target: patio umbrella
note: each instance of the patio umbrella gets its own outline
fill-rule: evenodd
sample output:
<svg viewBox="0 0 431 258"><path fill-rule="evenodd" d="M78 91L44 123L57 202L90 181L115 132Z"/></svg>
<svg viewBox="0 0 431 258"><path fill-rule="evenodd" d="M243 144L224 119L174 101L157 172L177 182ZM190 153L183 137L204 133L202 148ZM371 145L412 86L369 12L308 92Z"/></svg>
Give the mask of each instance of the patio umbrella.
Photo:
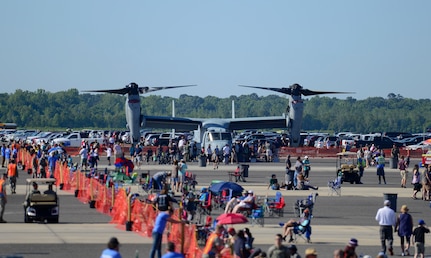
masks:
<svg viewBox="0 0 431 258"><path fill-rule="evenodd" d="M219 194L224 189L231 189L233 193L237 193L241 194L243 191L244 190L242 186L236 183L232 182L221 182L214 184L209 187L209 190L215 194Z"/></svg>
<svg viewBox="0 0 431 258"><path fill-rule="evenodd" d="M243 214L239 213L224 213L217 217L216 220L219 222L217 223L223 225L228 224L238 224L247 223L248 221L248 220Z"/></svg>

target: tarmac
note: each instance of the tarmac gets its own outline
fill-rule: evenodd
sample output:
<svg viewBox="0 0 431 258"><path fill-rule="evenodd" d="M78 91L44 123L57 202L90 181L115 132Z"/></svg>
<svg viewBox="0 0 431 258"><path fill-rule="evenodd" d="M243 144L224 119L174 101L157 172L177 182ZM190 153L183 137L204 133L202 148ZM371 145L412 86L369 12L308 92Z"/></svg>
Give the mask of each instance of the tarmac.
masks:
<svg viewBox="0 0 431 258"><path fill-rule="evenodd" d="M311 183L319 187L318 191L280 190L286 201L283 218L276 215L266 217L264 226L248 224L232 225L237 229L249 227L255 238L254 245L265 250L274 243L274 236L282 231L279 224L295 217L293 203L299 199L304 199L313 192L317 192L318 196L313 211L311 244L307 244L302 238L295 243L302 255L307 247L315 247L319 253L319 257L331 257L335 249L344 248L351 237L357 238L359 242L357 253L375 256L380 250L379 227L374 218L378 208L383 206L384 195L389 193L396 196L397 213L402 204L408 205L415 223L420 219L427 220L430 216L430 203L411 199L412 188L400 188L400 177L397 169L386 168L386 184L378 185L374 167L366 169L362 184L342 184L341 196L331 195L327 183L335 177L335 161L331 159L318 159L311 160L312 169L310 173ZM0 257L8 257L14 254L18 257L98 257L111 236L116 236L122 245L121 250L123 257L136 257L136 252L141 257L148 257L148 253L153 239L134 232L129 232L116 225L109 223L110 217L89 208L88 204L80 203L71 192L58 190L60 201L60 223L56 224L33 223L25 224L23 220L23 211L22 204L25 194L25 178L31 177L22 171L18 183L16 195L9 195L4 218L8 223L0 224ZM281 182L284 177L284 162L277 163L249 163L249 176L245 178L248 182L237 182L247 190L253 190L258 197L275 196L276 191L267 189L270 175L275 173ZM201 168L196 162L188 164L190 171L197 175L198 187L208 186L212 180L228 180L228 172L235 170L237 164L221 165L216 169L212 164ZM139 173L148 171L152 174L158 171L170 170L170 165L146 164L134 169ZM399 239L394 233L394 253L400 255ZM102 161L98 169L114 169L113 165L108 167L106 161ZM132 191L144 194L137 185L131 185ZM214 218L223 212L216 210L212 214ZM426 256L431 256L431 247L426 249ZM414 253L414 248L410 248L410 253Z"/></svg>

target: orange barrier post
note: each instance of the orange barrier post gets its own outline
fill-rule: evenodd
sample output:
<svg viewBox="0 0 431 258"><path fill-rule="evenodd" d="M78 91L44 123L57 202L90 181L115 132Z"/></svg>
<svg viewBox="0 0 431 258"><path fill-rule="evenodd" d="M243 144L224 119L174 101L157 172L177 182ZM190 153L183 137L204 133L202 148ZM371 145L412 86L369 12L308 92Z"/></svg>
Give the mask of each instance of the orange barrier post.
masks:
<svg viewBox="0 0 431 258"><path fill-rule="evenodd" d="M75 175L75 180L76 184L75 191L75 197L78 197L79 196L80 180L80 174L81 174L80 170L77 170L74 175Z"/></svg>
<svg viewBox="0 0 431 258"><path fill-rule="evenodd" d="M94 180L95 180L94 178L90 178L89 181L89 190L88 195L87 195L89 200L89 204L90 208L95 208L96 206L95 207L96 201L94 199L95 194L94 193Z"/></svg>
<svg viewBox="0 0 431 258"><path fill-rule="evenodd" d="M131 211L132 213L131 204L131 199L132 195L130 192L129 195L127 197L127 216L126 227L126 231L131 231L132 229L133 221L131 219Z"/></svg>

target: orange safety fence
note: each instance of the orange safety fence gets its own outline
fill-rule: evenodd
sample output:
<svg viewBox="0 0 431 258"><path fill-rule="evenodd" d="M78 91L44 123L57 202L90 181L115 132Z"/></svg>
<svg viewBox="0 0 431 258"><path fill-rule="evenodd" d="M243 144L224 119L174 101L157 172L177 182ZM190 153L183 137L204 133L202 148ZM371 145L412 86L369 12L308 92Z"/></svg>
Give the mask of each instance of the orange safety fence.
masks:
<svg viewBox="0 0 431 258"><path fill-rule="evenodd" d="M127 197L125 189L119 189L115 196L115 200L111 213L112 218L110 222L112 224L117 224L124 225L127 220L127 209L128 211L127 204Z"/></svg>
<svg viewBox="0 0 431 258"><path fill-rule="evenodd" d="M100 212L105 214L109 214L110 212L112 196L112 191L110 191L110 189L103 185L99 182L100 187L99 185L97 196L96 199L96 209Z"/></svg>
<svg viewBox="0 0 431 258"><path fill-rule="evenodd" d="M95 201L95 207L99 212L111 215L111 224L116 224L123 228L128 219L128 201L126 189L120 187L116 188L107 186L97 178L88 178L85 173L80 171L79 169L74 172L65 164L58 161L54 172L54 176L57 180L56 185L59 186L63 185L63 190L70 191L75 189L76 197L82 202L87 203L91 201ZM135 199L132 204L130 212L130 219L132 223L132 231L151 238L157 213L153 204L149 203L145 203ZM180 224L169 224L167 230L170 233L163 240L173 241L177 246L181 246L181 239L187 239L184 243L183 249L186 257L201 257L202 251L198 246L196 238L196 229L195 225L185 225L183 234L181 231L183 226ZM32 156L28 153L17 155L22 157L21 161L27 167L32 169ZM174 214L174 218L178 220L178 209ZM49 175L47 170L47 177Z"/></svg>

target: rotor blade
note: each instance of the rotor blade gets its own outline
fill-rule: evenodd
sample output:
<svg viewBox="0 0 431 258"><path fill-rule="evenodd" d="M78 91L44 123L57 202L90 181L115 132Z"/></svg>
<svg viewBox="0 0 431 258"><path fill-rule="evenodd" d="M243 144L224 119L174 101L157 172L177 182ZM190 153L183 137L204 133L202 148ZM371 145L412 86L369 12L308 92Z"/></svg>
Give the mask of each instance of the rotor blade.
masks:
<svg viewBox="0 0 431 258"><path fill-rule="evenodd" d="M285 94L291 95L292 92L290 88L275 88L267 87L253 86L243 85L239 85L237 86L244 87L253 88L267 90L273 91Z"/></svg>
<svg viewBox="0 0 431 258"><path fill-rule="evenodd" d="M156 91L167 89L178 88L187 87L191 87L196 86L198 85L182 85L180 86L168 86L158 87L154 87L148 88L150 87L139 87L139 90L141 94L143 94Z"/></svg>
<svg viewBox="0 0 431 258"><path fill-rule="evenodd" d="M130 90L130 88L123 88L119 89L105 90L96 90L82 91L85 92L92 92L109 93L120 94L122 95L127 94Z"/></svg>
<svg viewBox="0 0 431 258"><path fill-rule="evenodd" d="M340 92L324 91L314 91L306 89L301 89L301 91L300 91L302 95L307 96L317 95L324 94L354 94L354 92Z"/></svg>

